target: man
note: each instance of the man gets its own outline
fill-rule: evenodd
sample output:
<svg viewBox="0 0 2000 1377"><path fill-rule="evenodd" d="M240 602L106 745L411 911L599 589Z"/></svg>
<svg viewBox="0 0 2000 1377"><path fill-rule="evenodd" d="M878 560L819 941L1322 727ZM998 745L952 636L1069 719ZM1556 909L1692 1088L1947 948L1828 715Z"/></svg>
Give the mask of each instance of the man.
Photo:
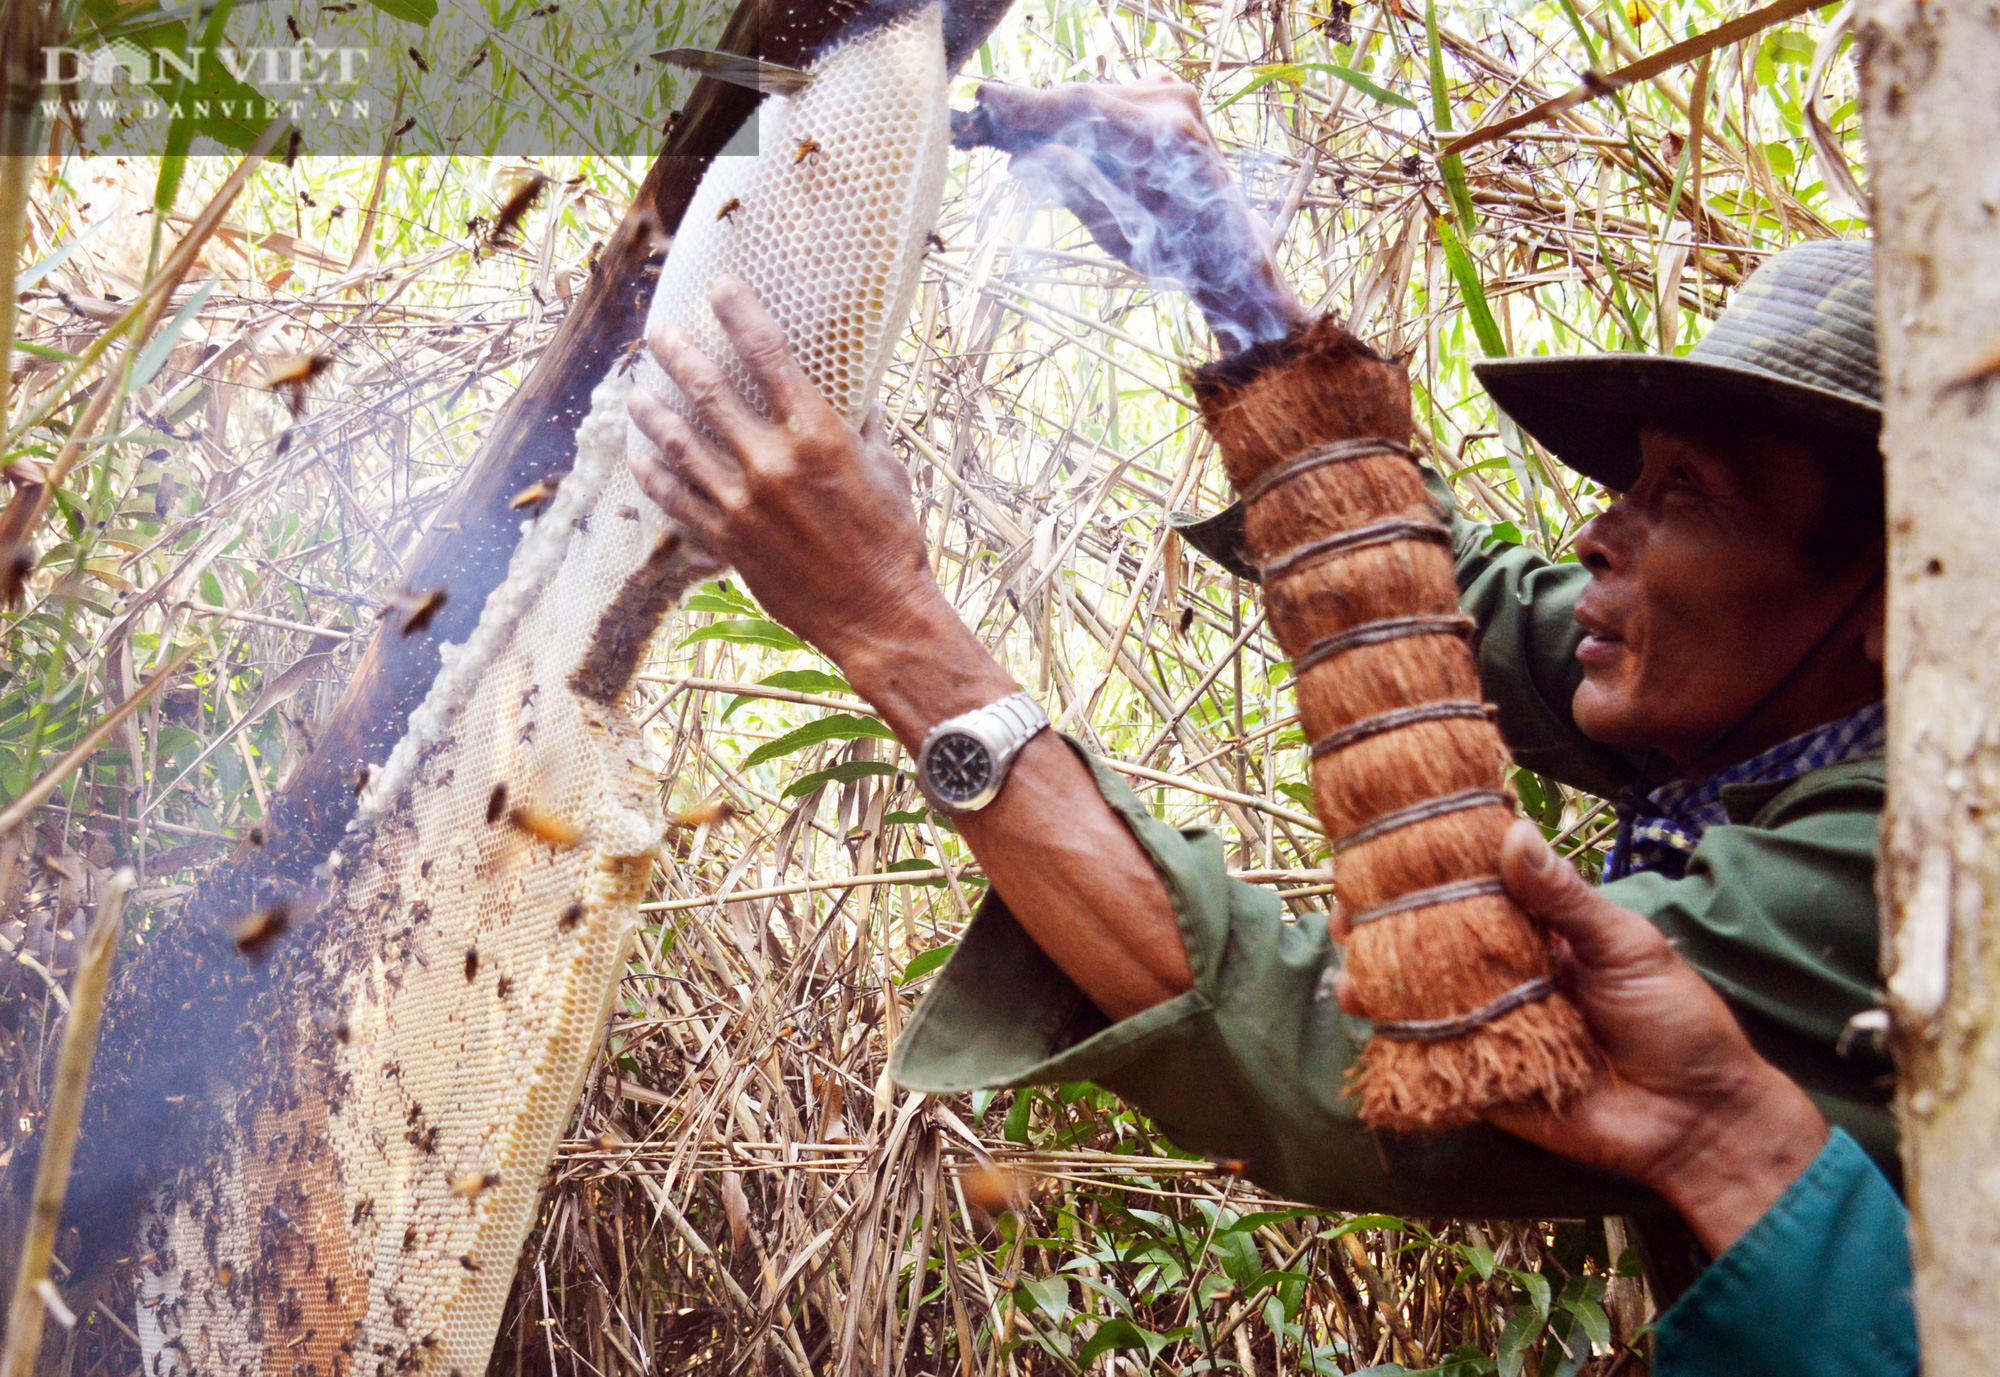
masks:
<svg viewBox="0 0 2000 1377"><path fill-rule="evenodd" d="M1571 940L1580 982L1607 981L1603 1008L1583 1000L1612 1069L1569 1115L1504 1111L1495 1127L1425 1138L1377 1139L1359 1126L1342 1084L1367 1025L1340 1012L1336 955L1318 925L1290 923L1270 893L1226 878L1220 840L1153 819L1116 777L1046 730L932 582L902 471L875 429L850 432L791 362L782 335L740 283L718 282L713 304L772 409L759 418L677 332L652 343L713 441L648 395L634 395L634 416L664 455L638 471L647 492L737 568L768 611L831 656L913 753L966 714L996 747L967 780L958 831L979 857L993 891L898 1046L892 1071L906 1087L940 1092L1090 1079L1128 1096L1184 1147L1244 1160L1249 1175L1283 1194L1333 1207L1459 1216L1578 1216L1674 1206L1713 1254L1732 1247L1825 1158L1828 1121L1893 1166L1883 1060L1841 1036L1875 982L1873 850L1881 796L1881 476L1873 439L1879 421L1866 246L1822 243L1767 264L1689 358L1513 359L1479 370L1503 407L1565 462L1624 494L1577 538L1578 564L1556 565L1459 520L1455 545L1464 607L1477 618L1483 684L1521 764L1627 805L1609 885L1583 901L1532 835L1511 835L1503 868L1514 896ZM1630 940L1639 913L1703 974L1734 1014L1690 1032L1642 1001L1559 915L1564 905ZM1655 969L1686 969L1652 936ZM953 779L926 778L934 799L950 798Z"/></svg>

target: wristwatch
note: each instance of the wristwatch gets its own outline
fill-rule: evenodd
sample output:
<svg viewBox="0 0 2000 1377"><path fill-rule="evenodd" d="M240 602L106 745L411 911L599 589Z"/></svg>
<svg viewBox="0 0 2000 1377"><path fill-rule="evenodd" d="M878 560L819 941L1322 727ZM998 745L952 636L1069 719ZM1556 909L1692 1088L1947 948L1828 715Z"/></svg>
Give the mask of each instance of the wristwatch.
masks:
<svg viewBox="0 0 2000 1377"><path fill-rule="evenodd" d="M1051 724L1046 714L1025 690L941 722L928 733L917 755L916 777L919 788L937 811L951 817L976 811L990 804L1002 789L1013 760L1028 741Z"/></svg>

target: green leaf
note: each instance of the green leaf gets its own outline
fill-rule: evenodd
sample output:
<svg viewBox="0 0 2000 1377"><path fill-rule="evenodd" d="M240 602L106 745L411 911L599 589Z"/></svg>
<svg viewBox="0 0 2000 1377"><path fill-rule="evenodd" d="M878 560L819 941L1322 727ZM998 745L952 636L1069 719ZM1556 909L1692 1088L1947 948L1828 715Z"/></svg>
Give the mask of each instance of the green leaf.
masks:
<svg viewBox="0 0 2000 1377"><path fill-rule="evenodd" d="M1443 143L1454 129L1445 81L1442 50L1435 9L1435 0L1426 0L1425 16L1435 136ZM1476 224L1476 214L1471 201L1462 156L1453 154L1439 159L1439 169L1457 213L1462 232L1470 236Z"/></svg>
<svg viewBox="0 0 2000 1377"><path fill-rule="evenodd" d="M1003 1137L1008 1141L1024 1145L1029 1141L1030 1118L1034 1101L1041 1092L1032 1088L1026 1088L1016 1092L1016 1096L1003 1124Z"/></svg>
<svg viewBox="0 0 2000 1377"><path fill-rule="evenodd" d="M777 623L764 617L720 621L698 628L682 638L680 645L687 646L706 641L717 641L761 646L782 651L802 651L809 648L797 636Z"/></svg>
<svg viewBox="0 0 2000 1377"><path fill-rule="evenodd" d="M1466 1244L1460 1244L1458 1250L1469 1266L1475 1271L1483 1281L1491 1278L1495 1269L1495 1256L1492 1249Z"/></svg>
<svg viewBox="0 0 2000 1377"><path fill-rule="evenodd" d="M167 361L187 325L206 304L220 280L212 275L183 304L168 323L146 346L134 366L130 386L135 391L150 383Z"/></svg>
<svg viewBox="0 0 2000 1377"><path fill-rule="evenodd" d="M1508 1276L1526 1291L1537 1313L1544 1318L1549 1314L1552 1298L1551 1286L1548 1278L1539 1273L1508 1268L1504 1269Z"/></svg>
<svg viewBox="0 0 2000 1377"><path fill-rule="evenodd" d="M110 223L113 217L107 214L94 222L57 249L18 275L16 282L17 292L25 292L38 284L46 275L67 260L75 250L90 240ZM18 341L15 347L23 347Z"/></svg>
<svg viewBox="0 0 2000 1377"><path fill-rule="evenodd" d="M1497 1367L1500 1377L1515 1377L1522 1371L1527 1354L1539 1337L1543 1327L1543 1319L1531 1307L1517 1307L1509 1318L1503 1329L1496 1347Z"/></svg>
<svg viewBox="0 0 2000 1377"><path fill-rule="evenodd" d="M934 871L942 868L935 859L925 857L908 857L892 862L884 868L888 872L911 871ZM946 879L940 877L910 882L914 885L944 889L948 883Z"/></svg>
<svg viewBox="0 0 2000 1377"><path fill-rule="evenodd" d="M893 733L879 720L848 714L831 714L810 722L758 747L747 756L738 768L745 771L771 760L778 759L817 744L834 740L850 740L865 737L894 740Z"/></svg>
<svg viewBox="0 0 2000 1377"><path fill-rule="evenodd" d="M1095 1359L1108 1352L1137 1350L1145 1352L1149 1360L1171 1341L1171 1336L1158 1334L1144 1329L1127 1319L1121 1317L1110 1320L1100 1327L1078 1355L1076 1363L1079 1370L1087 1370Z"/></svg>
<svg viewBox="0 0 2000 1377"><path fill-rule="evenodd" d="M1562 1308L1574 1316L1593 1345L1609 1345L1611 1341L1609 1321L1601 1305L1593 1300L1578 1298L1566 1298L1561 1302Z"/></svg>
<svg viewBox="0 0 2000 1377"><path fill-rule="evenodd" d="M957 943L947 943L919 954L908 963L898 980L898 984L907 984L930 974L943 966L957 948Z"/></svg>
<svg viewBox="0 0 2000 1377"><path fill-rule="evenodd" d="M1441 215L1435 222L1445 253L1448 266L1460 289L1467 311L1483 353L1488 357L1503 357L1507 348L1488 304L1475 264L1450 219Z"/></svg>
<svg viewBox="0 0 2000 1377"><path fill-rule="evenodd" d="M1320 1236L1331 1240L1368 1229L1380 1229L1391 1232L1412 1232L1412 1225L1407 1221L1398 1217L1381 1214L1366 1214L1347 1218L1334 1227L1322 1231Z"/></svg>
<svg viewBox="0 0 2000 1377"><path fill-rule="evenodd" d="M836 675L815 669L795 669L776 672L757 681L759 685L784 689L794 692L851 695L853 691L845 680ZM752 701L767 701L756 695L744 694L733 697L722 712L721 719L726 722L739 707Z"/></svg>
<svg viewBox="0 0 2000 1377"><path fill-rule="evenodd" d="M719 580L704 586L686 599L682 605L684 610L694 612L708 612L731 616L744 616L763 617L763 611L751 598Z"/></svg>
<svg viewBox="0 0 2000 1377"><path fill-rule="evenodd" d="M1069 1312L1070 1288L1068 1279L1060 1274L1034 1280L1024 1280L1019 1283L1019 1290L1055 1324L1060 1324Z"/></svg>
<svg viewBox="0 0 2000 1377"><path fill-rule="evenodd" d="M370 0L376 7L392 17L407 22L427 26L437 13L436 0Z"/></svg>
<svg viewBox="0 0 2000 1377"><path fill-rule="evenodd" d="M1322 62L1268 64L1251 69L1253 78L1244 88L1220 103L1216 108L1220 110L1276 81L1299 85L1307 72L1320 72L1331 74L1349 86L1382 103L1400 109L1417 109L1416 103L1408 98L1388 90L1354 69L1338 64Z"/></svg>
<svg viewBox="0 0 2000 1377"><path fill-rule="evenodd" d="M843 677L820 670L807 668L779 671L757 681L759 685L801 692L840 695L853 694L853 689Z"/></svg>
<svg viewBox="0 0 2000 1377"><path fill-rule="evenodd" d="M898 773L897 767L886 762L868 761L845 761L804 775L792 782L783 792L782 797L789 798L801 797L828 783L851 783L865 777L892 776Z"/></svg>

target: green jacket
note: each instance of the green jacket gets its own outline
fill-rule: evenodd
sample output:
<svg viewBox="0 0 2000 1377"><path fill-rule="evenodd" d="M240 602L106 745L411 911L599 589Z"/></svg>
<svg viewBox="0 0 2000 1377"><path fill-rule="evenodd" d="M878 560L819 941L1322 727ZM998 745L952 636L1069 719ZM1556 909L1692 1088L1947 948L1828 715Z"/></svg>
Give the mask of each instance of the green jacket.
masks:
<svg viewBox="0 0 2000 1377"><path fill-rule="evenodd" d="M991 892L892 1055L891 1074L905 1088L936 1093L1090 1080L1141 1107L1182 1149L1243 1160L1246 1175L1279 1194L1332 1209L1459 1217L1577 1217L1659 1209L1659 1200L1626 1178L1577 1165L1489 1127L1429 1136L1374 1135L1359 1122L1344 1079L1369 1025L1341 1013L1322 978L1339 959L1317 918L1294 923L1274 893L1227 877L1223 843L1205 829L1177 829L1150 814L1120 778L1092 761L1097 787L1126 821L1165 879L1193 967L1193 990L1111 1025L1025 933L1002 900ZM1897 1180L1888 1061L1865 1043L1841 1049L1848 1018L1872 1006L1876 972L1875 842L1886 782L1880 756L1856 759L1779 784L1734 786L1723 794L1732 824L1709 829L1680 880L1642 873L1606 886L1606 894L1653 919L1730 1002L1763 1053L1803 1085L1827 1114ZM1454 532L1461 602L1482 628L1476 645L1484 690L1520 765L1596 794L1614 795L1637 774L1635 761L1580 734L1567 708L1580 678L1573 606L1588 573L1517 547L1488 548L1484 529L1460 520Z"/></svg>

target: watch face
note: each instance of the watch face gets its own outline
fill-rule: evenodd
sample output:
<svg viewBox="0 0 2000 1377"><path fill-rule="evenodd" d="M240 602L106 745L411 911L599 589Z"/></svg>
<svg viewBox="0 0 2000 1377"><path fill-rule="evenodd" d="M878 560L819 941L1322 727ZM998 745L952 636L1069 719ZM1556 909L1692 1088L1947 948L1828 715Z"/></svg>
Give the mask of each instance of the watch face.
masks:
<svg viewBox="0 0 2000 1377"><path fill-rule="evenodd" d="M987 747L970 734L954 732L941 737L932 745L926 767L931 786L944 798L954 803L962 803L977 797L991 782L993 775L993 759Z"/></svg>

